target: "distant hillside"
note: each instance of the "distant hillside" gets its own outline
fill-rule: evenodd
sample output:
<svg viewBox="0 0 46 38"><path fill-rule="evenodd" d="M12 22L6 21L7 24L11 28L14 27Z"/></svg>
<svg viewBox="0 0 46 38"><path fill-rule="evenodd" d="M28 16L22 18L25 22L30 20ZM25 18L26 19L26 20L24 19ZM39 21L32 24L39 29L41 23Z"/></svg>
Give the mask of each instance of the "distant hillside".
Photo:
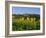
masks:
<svg viewBox="0 0 46 38"><path fill-rule="evenodd" d="M33 15L41 15L39 14L11 14L14 15L26 15L24 16Z"/></svg>
<svg viewBox="0 0 46 38"><path fill-rule="evenodd" d="M13 16L20 17L40 17L40 14L12 14Z"/></svg>

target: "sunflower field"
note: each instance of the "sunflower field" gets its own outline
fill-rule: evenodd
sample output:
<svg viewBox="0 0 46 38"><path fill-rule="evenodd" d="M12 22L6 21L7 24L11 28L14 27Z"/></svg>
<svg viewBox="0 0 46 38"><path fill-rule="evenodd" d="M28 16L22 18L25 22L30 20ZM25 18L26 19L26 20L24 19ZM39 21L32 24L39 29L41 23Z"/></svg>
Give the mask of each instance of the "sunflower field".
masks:
<svg viewBox="0 0 46 38"><path fill-rule="evenodd" d="M24 30L40 30L40 16L39 15L37 16L37 15L33 15L33 16L32 15L29 15L29 16L24 16L24 15L12 15L12 29L13 31L24 31ZM31 17L30 17L31 16Z"/></svg>

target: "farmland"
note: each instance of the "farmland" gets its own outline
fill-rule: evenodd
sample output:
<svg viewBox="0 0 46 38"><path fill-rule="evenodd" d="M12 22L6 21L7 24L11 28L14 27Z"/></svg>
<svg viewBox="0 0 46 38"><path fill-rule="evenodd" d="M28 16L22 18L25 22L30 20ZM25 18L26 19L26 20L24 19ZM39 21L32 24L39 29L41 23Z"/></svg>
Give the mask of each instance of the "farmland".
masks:
<svg viewBox="0 0 46 38"><path fill-rule="evenodd" d="M12 14L12 30L14 31L18 31L31 30L40 30L40 15L38 14Z"/></svg>

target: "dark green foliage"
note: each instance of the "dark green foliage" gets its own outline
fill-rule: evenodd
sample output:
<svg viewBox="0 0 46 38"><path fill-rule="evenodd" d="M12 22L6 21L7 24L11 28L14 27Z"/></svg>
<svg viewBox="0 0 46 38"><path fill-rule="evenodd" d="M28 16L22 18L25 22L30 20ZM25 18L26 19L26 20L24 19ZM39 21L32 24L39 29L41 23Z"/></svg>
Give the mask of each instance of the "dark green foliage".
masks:
<svg viewBox="0 0 46 38"><path fill-rule="evenodd" d="M37 15L33 15L33 16L31 15L32 17L30 17L30 15L29 15L29 20L27 20L27 18L25 18L26 17L21 15L20 16L14 14L13 16L16 16L14 18L12 18L12 29L13 31L24 31L24 30L40 30L40 21L39 20L40 20L40 16L39 15L37 16ZM20 19L21 18L24 17L24 20ZM33 20L30 20L30 18L32 18ZM34 20L35 17L36 19ZM17 17L18 16L18 17ZM18 17L19 17L19 18Z"/></svg>

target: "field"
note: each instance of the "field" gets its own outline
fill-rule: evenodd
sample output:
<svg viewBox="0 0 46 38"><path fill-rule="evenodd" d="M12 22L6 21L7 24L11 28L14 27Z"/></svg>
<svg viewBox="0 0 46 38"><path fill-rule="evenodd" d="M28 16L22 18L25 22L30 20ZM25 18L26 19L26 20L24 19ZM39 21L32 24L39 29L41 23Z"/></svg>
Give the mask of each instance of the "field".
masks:
<svg viewBox="0 0 46 38"><path fill-rule="evenodd" d="M18 31L31 30L40 30L40 15L38 14L13 14L12 17L12 30L14 31Z"/></svg>

